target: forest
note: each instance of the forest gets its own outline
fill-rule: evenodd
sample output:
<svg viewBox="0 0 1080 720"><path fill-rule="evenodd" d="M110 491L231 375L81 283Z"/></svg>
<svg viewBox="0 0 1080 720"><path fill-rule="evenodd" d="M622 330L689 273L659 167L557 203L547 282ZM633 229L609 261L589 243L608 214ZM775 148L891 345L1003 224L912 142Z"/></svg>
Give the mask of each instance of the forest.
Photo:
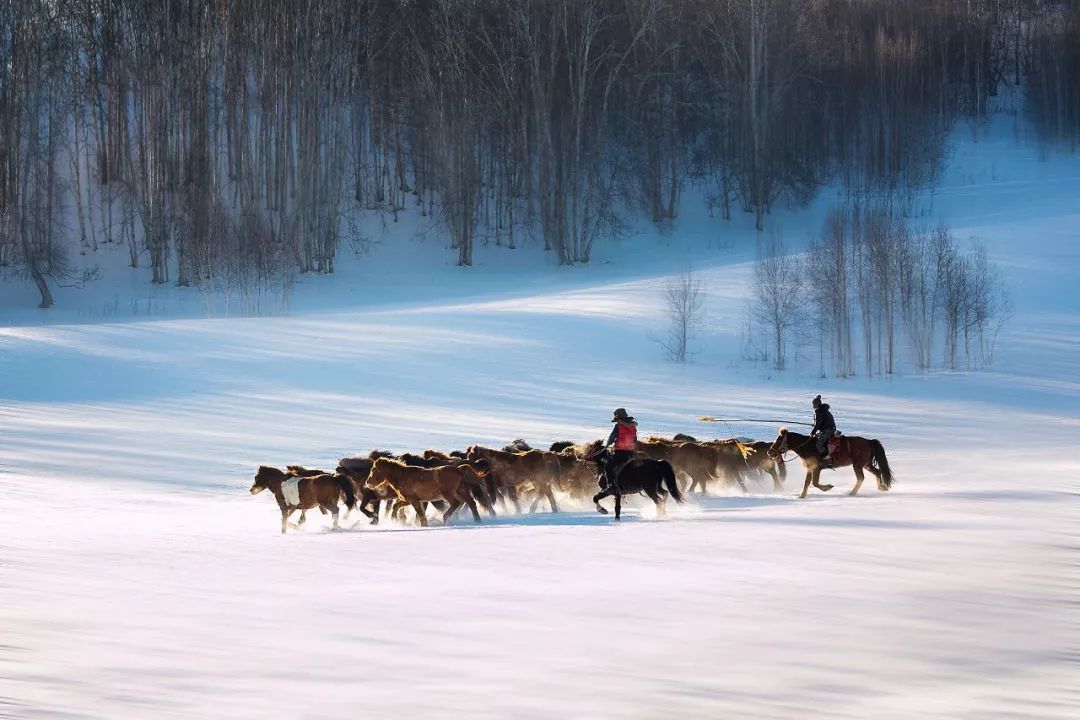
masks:
<svg viewBox="0 0 1080 720"><path fill-rule="evenodd" d="M152 281L207 289L245 282L287 288L298 273L330 273L350 229L343 220L349 213L419 211L444 228L458 264L470 266L477 243L513 248L526 238L542 244L562 266L589 262L595 243L618 233L630 214L643 214L660 224L676 222L682 193L693 187L721 219L750 212L759 231L778 202L798 207L831 182L856 204L871 196L895 215L921 187L933 186L943 161L946 135L957 119L984 117L991 99L1007 84L1024 85L1026 111L1050 151L1075 152L1080 138L1080 0L5 0L0 0L0 271L33 279L45 308L53 303L49 282L75 281L72 256L114 242L129 248L131 266L148 265Z"/></svg>

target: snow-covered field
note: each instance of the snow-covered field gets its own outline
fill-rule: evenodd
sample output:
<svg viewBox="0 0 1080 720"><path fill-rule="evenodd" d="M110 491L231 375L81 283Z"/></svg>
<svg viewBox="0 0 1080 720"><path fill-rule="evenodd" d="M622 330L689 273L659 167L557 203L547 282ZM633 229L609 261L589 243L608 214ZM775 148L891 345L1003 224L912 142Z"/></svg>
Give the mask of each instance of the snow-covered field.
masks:
<svg viewBox="0 0 1080 720"><path fill-rule="evenodd" d="M925 216L982 237L1007 274L1018 305L993 371L847 380L814 378L814 366L779 375L739 361L738 343L749 274L747 245L694 256L708 283L710 325L693 364L665 364L652 337L664 331L658 296L678 261L633 260L633 245L598 269L508 277L492 265L462 273L439 265L412 276L345 275L325 281L334 301L320 304L317 280L300 287L290 317L200 320L187 311L149 322L45 324L4 297L0 354L0 718L504 717L1076 717L1080 703L1080 558L1080 290L1080 160L1048 159L1000 133L974 141L961 132L944 182ZM526 439L536 445L603 435L612 407L627 406L646 432L775 436L776 426L702 426L697 416L804 418L817 391L831 401L843 431L881 438L899 478L892 492L848 497L850 469L831 474L837 489L799 501L795 468L784 491L697 498L660 519L637 503L618 525L589 508L425 529L362 525L336 533L315 513L304 530L282 537L273 500L246 492L258 463L332 467L338 457L376 447L407 450ZM785 219L787 236L816 222L813 209Z"/></svg>

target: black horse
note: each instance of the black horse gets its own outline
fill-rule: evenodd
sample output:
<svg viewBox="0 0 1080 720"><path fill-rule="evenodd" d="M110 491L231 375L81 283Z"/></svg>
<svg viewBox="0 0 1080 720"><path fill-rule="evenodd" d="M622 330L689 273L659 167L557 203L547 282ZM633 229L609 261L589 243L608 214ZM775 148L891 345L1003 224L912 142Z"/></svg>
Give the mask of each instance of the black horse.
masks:
<svg viewBox="0 0 1080 720"><path fill-rule="evenodd" d="M605 447L589 453L588 458L595 462L601 489L593 498L597 511L603 514L609 512L599 503L604 497L615 496L615 519L620 520L621 513L622 496L644 492L656 505L658 514L665 514L665 504L663 496L665 484L668 492L679 504L685 500L678 487L672 466L667 461L644 458L633 458L620 468L613 482L608 483L604 470L610 458L610 453Z"/></svg>

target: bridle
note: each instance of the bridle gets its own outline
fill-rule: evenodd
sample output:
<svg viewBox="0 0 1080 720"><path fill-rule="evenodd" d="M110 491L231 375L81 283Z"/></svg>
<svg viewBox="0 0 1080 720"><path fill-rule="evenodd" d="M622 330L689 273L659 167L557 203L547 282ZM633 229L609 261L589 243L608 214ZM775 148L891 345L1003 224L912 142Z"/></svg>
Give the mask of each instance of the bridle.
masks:
<svg viewBox="0 0 1080 720"><path fill-rule="evenodd" d="M788 445L788 432L782 433L782 446L774 449L770 447L770 452L776 452L776 459L783 463L789 462L785 455L789 452L793 452L798 457L797 450L806 445L814 439L812 436L808 436L805 440L797 445L793 448Z"/></svg>

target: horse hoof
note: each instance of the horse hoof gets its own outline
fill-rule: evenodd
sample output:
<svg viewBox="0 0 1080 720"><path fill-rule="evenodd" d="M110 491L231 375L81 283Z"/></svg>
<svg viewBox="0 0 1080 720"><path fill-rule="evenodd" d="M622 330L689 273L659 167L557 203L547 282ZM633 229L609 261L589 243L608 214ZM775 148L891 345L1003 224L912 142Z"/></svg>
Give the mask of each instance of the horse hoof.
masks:
<svg viewBox="0 0 1080 720"><path fill-rule="evenodd" d="M858 494L853 490L848 493L848 496L855 496Z"/></svg>
<svg viewBox="0 0 1080 720"><path fill-rule="evenodd" d="M608 514L608 511L604 508L600 506L597 506L597 511L602 514Z"/></svg>
<svg viewBox="0 0 1080 720"><path fill-rule="evenodd" d="M827 492L831 490L834 486L830 484L829 485L825 485L820 488L823 492Z"/></svg>

